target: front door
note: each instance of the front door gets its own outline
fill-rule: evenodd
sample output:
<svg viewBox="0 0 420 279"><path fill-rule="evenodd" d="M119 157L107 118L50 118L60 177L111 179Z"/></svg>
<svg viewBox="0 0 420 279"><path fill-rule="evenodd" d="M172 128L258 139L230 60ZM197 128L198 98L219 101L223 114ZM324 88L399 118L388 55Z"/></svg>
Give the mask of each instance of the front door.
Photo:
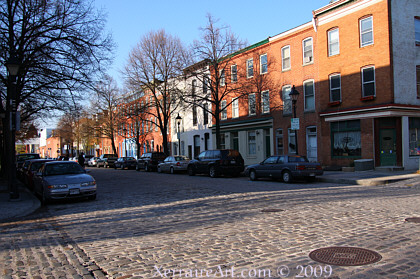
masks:
<svg viewBox="0 0 420 279"><path fill-rule="evenodd" d="M381 129L380 132L380 162L381 166L395 166L397 161L396 142L396 131L393 127L389 129Z"/></svg>
<svg viewBox="0 0 420 279"><path fill-rule="evenodd" d="M307 130L307 159L312 162L316 162L317 160L317 132L316 127L308 127Z"/></svg>

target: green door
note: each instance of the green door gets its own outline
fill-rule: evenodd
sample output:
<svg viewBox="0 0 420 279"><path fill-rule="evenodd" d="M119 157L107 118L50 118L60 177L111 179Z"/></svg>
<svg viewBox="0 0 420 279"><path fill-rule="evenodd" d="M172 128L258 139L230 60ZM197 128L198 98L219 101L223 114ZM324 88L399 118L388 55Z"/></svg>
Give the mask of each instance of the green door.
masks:
<svg viewBox="0 0 420 279"><path fill-rule="evenodd" d="M397 159L396 148L396 130L394 129L381 129L380 132L380 162L381 166L395 166L396 164Z"/></svg>

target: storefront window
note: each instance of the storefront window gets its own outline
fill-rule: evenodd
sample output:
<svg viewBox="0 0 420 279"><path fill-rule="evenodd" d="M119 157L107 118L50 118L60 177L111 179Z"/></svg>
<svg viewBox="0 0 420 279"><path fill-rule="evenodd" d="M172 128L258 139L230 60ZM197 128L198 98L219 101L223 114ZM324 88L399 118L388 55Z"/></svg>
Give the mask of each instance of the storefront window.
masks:
<svg viewBox="0 0 420 279"><path fill-rule="evenodd" d="M360 120L352 120L350 121L335 122L331 123L332 147L332 157L361 157L361 139Z"/></svg>
<svg viewBox="0 0 420 279"><path fill-rule="evenodd" d="M420 155L420 118L410 118L409 121L409 130L410 140L409 144L410 152L410 156L416 156Z"/></svg>

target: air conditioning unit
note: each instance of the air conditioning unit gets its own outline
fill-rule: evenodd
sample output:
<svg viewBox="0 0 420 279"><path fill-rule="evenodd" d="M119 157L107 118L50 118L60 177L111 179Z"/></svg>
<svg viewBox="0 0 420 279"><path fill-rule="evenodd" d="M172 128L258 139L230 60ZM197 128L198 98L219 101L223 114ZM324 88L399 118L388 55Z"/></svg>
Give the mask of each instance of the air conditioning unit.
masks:
<svg viewBox="0 0 420 279"><path fill-rule="evenodd" d="M304 57L304 63L308 63L312 62L312 56L307 56L309 57Z"/></svg>

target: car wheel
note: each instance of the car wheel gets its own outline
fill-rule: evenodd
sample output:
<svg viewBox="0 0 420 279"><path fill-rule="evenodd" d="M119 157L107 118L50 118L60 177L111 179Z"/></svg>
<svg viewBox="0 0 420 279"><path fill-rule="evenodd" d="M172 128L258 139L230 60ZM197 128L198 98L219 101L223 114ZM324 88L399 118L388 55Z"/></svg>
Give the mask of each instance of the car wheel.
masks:
<svg viewBox="0 0 420 279"><path fill-rule="evenodd" d="M251 181L256 181L258 179L257 176L257 175L255 170L251 170L249 174L249 177Z"/></svg>
<svg viewBox="0 0 420 279"><path fill-rule="evenodd" d="M217 177L217 173L215 167L213 166L212 165L209 169L209 175L212 179L213 178Z"/></svg>
<svg viewBox="0 0 420 279"><path fill-rule="evenodd" d="M291 172L286 170L286 172L285 170L282 174L282 178L285 183L289 183L292 182L293 178Z"/></svg>
<svg viewBox="0 0 420 279"><path fill-rule="evenodd" d="M192 166L189 166L188 169L188 175L190 176L194 176L195 174L195 172Z"/></svg>
<svg viewBox="0 0 420 279"><path fill-rule="evenodd" d="M157 172L160 173L162 173L161 167L159 165L157 168Z"/></svg>
<svg viewBox="0 0 420 279"><path fill-rule="evenodd" d="M148 172L150 171L150 169L148 165L146 163L145 167L145 171Z"/></svg>
<svg viewBox="0 0 420 279"><path fill-rule="evenodd" d="M170 168L170 173L173 174L175 173L175 171L173 167Z"/></svg>

